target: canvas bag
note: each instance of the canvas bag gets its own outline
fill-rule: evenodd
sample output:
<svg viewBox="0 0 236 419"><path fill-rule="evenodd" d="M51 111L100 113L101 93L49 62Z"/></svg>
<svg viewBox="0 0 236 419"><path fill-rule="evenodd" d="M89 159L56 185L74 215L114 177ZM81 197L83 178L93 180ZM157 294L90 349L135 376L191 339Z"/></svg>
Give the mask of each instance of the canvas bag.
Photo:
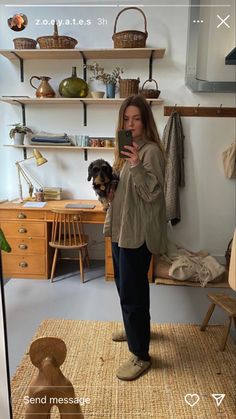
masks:
<svg viewBox="0 0 236 419"><path fill-rule="evenodd" d="M223 164L224 168L225 176L230 179L236 178L236 141L230 145L222 154Z"/></svg>

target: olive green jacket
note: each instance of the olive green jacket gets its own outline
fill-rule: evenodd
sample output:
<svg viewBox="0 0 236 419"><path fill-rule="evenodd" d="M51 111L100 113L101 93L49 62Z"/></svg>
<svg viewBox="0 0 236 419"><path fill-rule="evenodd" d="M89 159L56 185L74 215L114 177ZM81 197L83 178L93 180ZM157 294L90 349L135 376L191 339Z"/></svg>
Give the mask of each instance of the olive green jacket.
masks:
<svg viewBox="0 0 236 419"><path fill-rule="evenodd" d="M150 252L157 255L166 251L166 212L164 194L164 179L165 163L161 151L155 143L140 141L138 144L138 151L140 162L137 166L133 167L126 161L120 173L120 179L112 202L107 212L104 227L104 236L111 237L112 241L118 243L119 247L128 248L138 248L145 242Z"/></svg>

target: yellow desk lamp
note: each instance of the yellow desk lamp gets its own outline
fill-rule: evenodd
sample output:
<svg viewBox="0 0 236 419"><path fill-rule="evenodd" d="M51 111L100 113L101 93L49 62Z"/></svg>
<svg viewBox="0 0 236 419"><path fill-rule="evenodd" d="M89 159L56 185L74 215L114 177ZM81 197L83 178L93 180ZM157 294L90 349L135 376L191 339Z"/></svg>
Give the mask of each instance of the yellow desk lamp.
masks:
<svg viewBox="0 0 236 419"><path fill-rule="evenodd" d="M33 158L35 158L37 166L40 166L47 162L47 159L43 157L41 153L38 150L34 149L33 151L33 155L30 157L26 159L19 161L15 163L17 167L18 174L19 196L19 201L22 202L25 200L30 200L34 199L32 198L34 187L30 179L30 178L43 189L43 187L37 179L32 175L27 173L26 169L22 167L22 163ZM21 176L24 178L29 187L29 197L25 199L23 199Z"/></svg>

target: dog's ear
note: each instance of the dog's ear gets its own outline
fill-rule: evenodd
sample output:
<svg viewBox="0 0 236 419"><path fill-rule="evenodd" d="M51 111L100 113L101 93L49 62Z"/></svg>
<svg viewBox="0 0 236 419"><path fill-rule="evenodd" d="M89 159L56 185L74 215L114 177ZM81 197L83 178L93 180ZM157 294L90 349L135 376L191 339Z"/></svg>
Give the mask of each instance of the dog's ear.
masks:
<svg viewBox="0 0 236 419"><path fill-rule="evenodd" d="M93 163L93 162L89 165L88 170L88 175L87 180L90 181L92 177Z"/></svg>
<svg viewBox="0 0 236 419"><path fill-rule="evenodd" d="M111 164L108 164L109 176L110 179L112 179L113 175L113 170L111 166L109 165Z"/></svg>
<svg viewBox="0 0 236 419"><path fill-rule="evenodd" d="M112 177L112 172L113 170L110 164L106 161L105 160L103 165L104 166L102 166L106 174L110 180L111 180L113 176Z"/></svg>

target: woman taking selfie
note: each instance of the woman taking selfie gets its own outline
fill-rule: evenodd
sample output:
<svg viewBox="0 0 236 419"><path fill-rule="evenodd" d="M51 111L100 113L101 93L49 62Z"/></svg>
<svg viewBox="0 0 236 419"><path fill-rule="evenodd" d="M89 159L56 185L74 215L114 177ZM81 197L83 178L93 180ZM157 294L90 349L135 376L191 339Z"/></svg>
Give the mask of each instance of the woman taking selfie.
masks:
<svg viewBox="0 0 236 419"><path fill-rule="evenodd" d="M120 178L116 191L111 191L108 197L111 203L107 213L104 228L104 236L111 237L112 245L112 253L116 285L120 299L125 331L114 333L112 337L114 341L127 340L129 349L132 354L131 358L117 369L117 377L122 380L133 380L137 378L152 365L149 353L150 331L150 306L148 272L152 254L158 255L166 250L166 218L164 192L165 153L161 142L150 106L143 96L138 95L126 98L120 107L116 137L115 160L113 170L119 174ZM118 137L120 130L130 130L132 134L132 145L126 146L122 152L123 158L119 157Z"/></svg>

